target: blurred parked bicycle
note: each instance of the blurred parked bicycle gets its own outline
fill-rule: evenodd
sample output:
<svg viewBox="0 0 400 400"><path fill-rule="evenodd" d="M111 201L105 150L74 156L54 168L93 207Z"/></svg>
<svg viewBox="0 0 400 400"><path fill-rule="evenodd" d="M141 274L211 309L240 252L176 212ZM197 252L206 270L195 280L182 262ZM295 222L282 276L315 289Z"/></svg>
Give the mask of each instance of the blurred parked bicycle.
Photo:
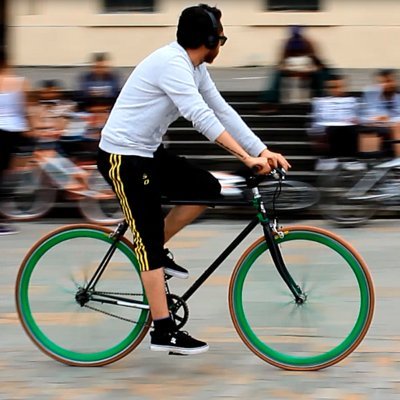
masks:
<svg viewBox="0 0 400 400"><path fill-rule="evenodd" d="M366 222L375 215L376 211L400 211L400 157L389 161L341 160L324 160L320 165L319 187L321 191L321 201L318 207L324 217L338 224L346 226L355 226Z"/></svg>
<svg viewBox="0 0 400 400"><path fill-rule="evenodd" d="M111 189L97 170L96 164L74 164L68 159L61 157L56 157L46 160L41 160L34 154L23 157L16 156L17 161L14 166L5 176L2 189L6 194L0 208L0 212L9 219L25 221L38 219L46 214L54 207L59 200L60 193L64 198L76 201L80 211L87 220L99 224L116 224L122 220L122 214L117 201Z"/></svg>
<svg viewBox="0 0 400 400"><path fill-rule="evenodd" d="M280 182L273 180L265 180L259 184L259 190L264 202L271 204L274 197L277 193L277 191L281 191L279 201L275 205L276 211L285 212L295 211L308 209L319 203L320 193L318 189L312 185L308 183L296 180L287 179ZM220 182L222 189L221 194L227 199L247 202L251 195L247 187L246 180L246 171L239 171L236 173L232 173L217 171L210 171Z"/></svg>

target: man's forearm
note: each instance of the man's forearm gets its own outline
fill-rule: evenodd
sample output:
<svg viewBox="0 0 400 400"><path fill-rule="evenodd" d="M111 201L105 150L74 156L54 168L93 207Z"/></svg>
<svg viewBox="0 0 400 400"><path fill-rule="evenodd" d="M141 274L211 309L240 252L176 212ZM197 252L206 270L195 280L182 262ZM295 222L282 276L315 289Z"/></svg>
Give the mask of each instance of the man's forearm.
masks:
<svg viewBox="0 0 400 400"><path fill-rule="evenodd" d="M250 157L249 155L240 145L230 134L230 133L225 130L224 132L223 132L216 138L215 143L217 144L233 155L241 161L244 162Z"/></svg>

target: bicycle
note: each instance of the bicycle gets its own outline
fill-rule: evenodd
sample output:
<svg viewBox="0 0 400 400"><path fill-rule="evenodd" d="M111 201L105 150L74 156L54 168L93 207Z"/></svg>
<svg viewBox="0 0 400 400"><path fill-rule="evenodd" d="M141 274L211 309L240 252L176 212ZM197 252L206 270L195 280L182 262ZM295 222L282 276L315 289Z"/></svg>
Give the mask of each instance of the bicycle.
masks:
<svg viewBox="0 0 400 400"><path fill-rule="evenodd" d="M7 194L1 205L0 214L11 220L28 221L35 220L47 214L58 202L59 193L62 193L64 197L73 196L74 203L76 202L80 212L89 222L97 224L112 225L121 222L123 218L118 202L108 184L97 170L96 166L93 162L89 164L75 165L76 169L87 175L87 189L77 190L70 190L65 187L72 178L60 162L61 158L55 157L52 162L42 163L35 155L31 155L22 167L18 166L10 170L5 176L3 187ZM15 159L22 158L16 154Z"/></svg>
<svg viewBox="0 0 400 400"><path fill-rule="evenodd" d="M373 162L360 160L328 160L327 166L321 172L319 179L319 187L321 191L321 200L319 208L325 218L343 226L355 226L365 223L375 215L378 210L382 209L394 211L398 211L400 204L400 158L386 161L373 160Z"/></svg>
<svg viewBox="0 0 400 400"><path fill-rule="evenodd" d="M374 307L374 291L372 279L365 263L359 254L341 238L323 229L304 226L279 228L276 217L271 219L257 187L264 178L253 174L247 181L256 215L238 235L184 293L179 296L170 292L167 278L166 290L170 312L180 330L189 318L188 300L255 227L261 225L263 235L244 252L234 268L229 285L229 309L235 329L246 346L261 359L283 369L301 371L317 370L333 365L347 357L362 341L371 323ZM66 226L51 232L33 246L21 264L16 283L16 301L19 318L26 332L40 350L57 361L74 366L102 366L119 360L136 348L145 336L151 324L150 310L139 275L139 265L131 244L124 236L129 226L123 222L113 231L103 227L83 224ZM174 204L199 204L199 202L170 202ZM275 171L273 175L283 179L284 173Z"/></svg>

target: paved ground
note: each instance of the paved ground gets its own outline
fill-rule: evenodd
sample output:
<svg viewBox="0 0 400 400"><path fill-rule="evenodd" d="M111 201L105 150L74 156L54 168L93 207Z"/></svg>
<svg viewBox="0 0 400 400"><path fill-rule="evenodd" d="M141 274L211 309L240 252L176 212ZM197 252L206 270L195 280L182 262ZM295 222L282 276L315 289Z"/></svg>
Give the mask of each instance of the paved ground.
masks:
<svg viewBox="0 0 400 400"><path fill-rule="evenodd" d="M13 292L18 266L26 251L40 236L64 222L43 222L19 224L21 234L0 238L1 262L0 301L0 399L75 399L79 400L128 399L213 399L356 400L389 400L400 399L400 321L398 314L400 303L400 269L398 257L399 220L377 220L362 228L346 230L332 228L351 242L363 255L369 265L375 281L377 294L376 314L368 336L356 352L340 364L319 372L299 373L282 371L263 362L255 356L241 343L232 326L227 308L227 284L237 251L192 299L191 306L192 318L189 324L190 332L208 341L211 347L208 353L194 357L173 357L149 351L147 337L140 347L124 359L110 366L101 368L75 368L62 365L46 357L34 347L23 331L15 313ZM191 266L191 274L196 277L208 261L236 232L243 222L225 222L204 220L189 227L170 244L178 260ZM173 284L177 293L183 284L177 281ZM305 221L325 227L322 221Z"/></svg>

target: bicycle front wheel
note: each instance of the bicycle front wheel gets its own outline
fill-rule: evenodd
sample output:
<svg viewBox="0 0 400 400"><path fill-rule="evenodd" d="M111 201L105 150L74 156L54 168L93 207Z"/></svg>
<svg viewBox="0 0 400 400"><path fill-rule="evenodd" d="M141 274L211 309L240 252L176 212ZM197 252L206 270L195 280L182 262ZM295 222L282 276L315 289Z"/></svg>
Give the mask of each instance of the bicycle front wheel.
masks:
<svg viewBox="0 0 400 400"><path fill-rule="evenodd" d="M78 366L99 366L111 363L125 356L139 344L147 332L150 322L150 312L146 307L142 309L129 307L125 304L119 305L103 303L95 300L95 295L83 304L79 304L78 291L85 287L113 242L108 229L89 225L77 225L64 227L51 233L35 244L23 261L18 274L16 285L16 301L18 313L23 326L28 335L41 350L53 358L66 364ZM118 242L116 250L95 288L96 293L127 298L148 305L139 275L139 266L131 246L127 239L124 238Z"/></svg>
<svg viewBox="0 0 400 400"><path fill-rule="evenodd" d="M311 227L284 228L284 238L274 238L278 243L288 271L293 279L305 295L304 304L297 304L291 292L281 277L268 253L268 249L263 237L249 247L237 264L231 279L229 291L229 301L230 311L235 328L244 342L257 356L273 365L284 369L301 371L316 370L330 366L344 359L360 344L368 329L372 319L374 307L374 293L373 284L365 262L348 243L328 231Z"/></svg>

